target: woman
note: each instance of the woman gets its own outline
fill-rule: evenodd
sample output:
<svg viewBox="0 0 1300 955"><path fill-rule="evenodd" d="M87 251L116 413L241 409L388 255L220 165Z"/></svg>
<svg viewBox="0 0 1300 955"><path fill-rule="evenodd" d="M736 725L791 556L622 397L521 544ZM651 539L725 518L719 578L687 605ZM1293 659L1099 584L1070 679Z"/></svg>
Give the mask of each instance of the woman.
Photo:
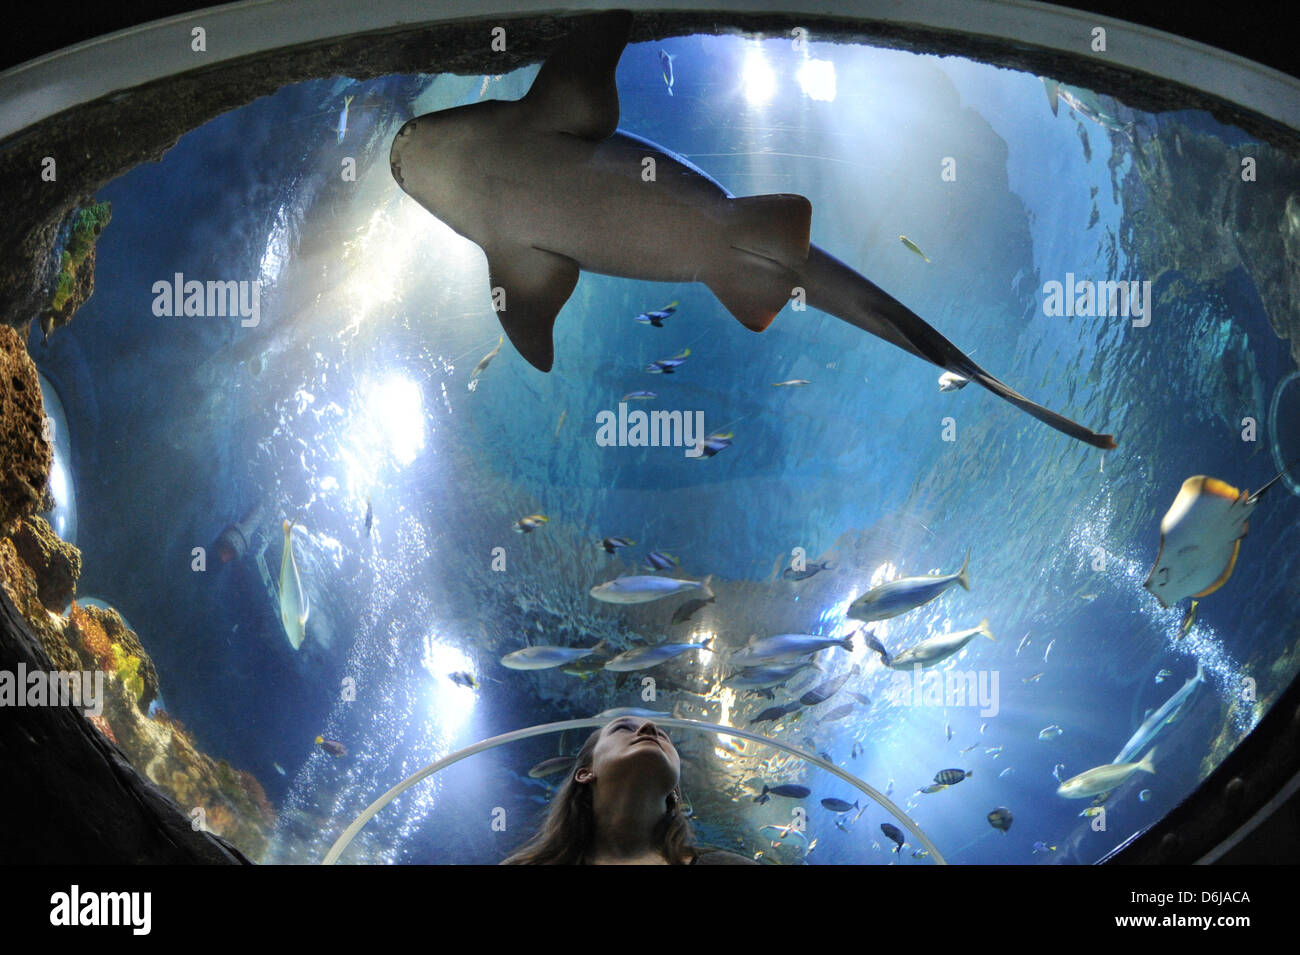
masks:
<svg viewBox="0 0 1300 955"><path fill-rule="evenodd" d="M659 865L756 864L751 860L728 852L694 846L691 826L681 810L680 759L666 732L643 717L621 717L592 733L578 752L573 770L552 803L547 819L536 836L506 859L502 864L646 864Z"/></svg>

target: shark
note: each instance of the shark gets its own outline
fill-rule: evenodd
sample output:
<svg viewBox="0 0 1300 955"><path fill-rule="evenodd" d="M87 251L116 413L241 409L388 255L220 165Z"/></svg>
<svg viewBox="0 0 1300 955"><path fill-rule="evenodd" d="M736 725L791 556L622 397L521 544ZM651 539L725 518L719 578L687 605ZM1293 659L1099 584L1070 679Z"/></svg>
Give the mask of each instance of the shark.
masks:
<svg viewBox="0 0 1300 955"><path fill-rule="evenodd" d="M527 94L517 101L489 100L417 116L401 126L390 147L390 170L400 189L450 228L479 246L486 255L494 310L511 345L535 368L549 373L554 363L553 325L584 271L643 281L704 284L743 326L762 333L790 300L800 301L881 338L916 357L975 382L1058 431L1098 448L1115 448L1114 436L1101 434L1029 400L983 369L917 314L856 271L810 242L812 207L808 198L794 193L736 197L690 161L653 142L618 128L620 108L615 72L629 37L632 13L611 11L580 19L546 58Z"/></svg>

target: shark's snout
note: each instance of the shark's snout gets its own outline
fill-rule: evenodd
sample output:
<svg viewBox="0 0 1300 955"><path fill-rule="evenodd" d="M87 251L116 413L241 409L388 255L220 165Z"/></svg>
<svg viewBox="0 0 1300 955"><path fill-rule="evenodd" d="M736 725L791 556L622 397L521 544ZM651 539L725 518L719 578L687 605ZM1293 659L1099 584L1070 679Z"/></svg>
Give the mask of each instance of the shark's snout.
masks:
<svg viewBox="0 0 1300 955"><path fill-rule="evenodd" d="M417 120L411 119L397 133L390 150L390 169L393 176L399 186L404 186L404 182L401 169L402 150L404 142L414 130Z"/></svg>

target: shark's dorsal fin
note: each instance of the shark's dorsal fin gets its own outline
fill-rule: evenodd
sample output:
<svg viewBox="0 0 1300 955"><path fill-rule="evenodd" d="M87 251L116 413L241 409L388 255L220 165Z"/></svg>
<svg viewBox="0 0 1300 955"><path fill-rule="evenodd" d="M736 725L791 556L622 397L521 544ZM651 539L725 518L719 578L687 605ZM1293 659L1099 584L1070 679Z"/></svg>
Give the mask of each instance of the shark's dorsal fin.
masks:
<svg viewBox="0 0 1300 955"><path fill-rule="evenodd" d="M620 114L619 99L615 79L615 70L628 39L632 16L629 11L611 11L577 21L575 27L546 59L527 95L521 101L527 108L528 121L534 125L595 141L606 139L616 131Z"/></svg>
<svg viewBox="0 0 1300 955"><path fill-rule="evenodd" d="M769 194L732 199L729 203L728 239L733 247L772 259L790 269L806 263L810 245L811 203L807 198L797 194Z"/></svg>
<svg viewBox="0 0 1300 955"><path fill-rule="evenodd" d="M556 316L571 294L578 280L579 266L572 259L530 246L494 246L485 249L488 260L491 289L504 292L503 307L497 313L504 332L521 355L533 366L544 372L552 370L554 353L552 335Z"/></svg>

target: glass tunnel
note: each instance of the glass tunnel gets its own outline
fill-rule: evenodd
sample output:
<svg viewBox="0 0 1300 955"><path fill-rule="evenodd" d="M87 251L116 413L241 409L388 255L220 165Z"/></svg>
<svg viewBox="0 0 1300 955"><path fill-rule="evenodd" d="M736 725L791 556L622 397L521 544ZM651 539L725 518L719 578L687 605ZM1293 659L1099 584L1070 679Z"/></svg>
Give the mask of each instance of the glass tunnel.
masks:
<svg viewBox="0 0 1300 955"><path fill-rule="evenodd" d="M94 725L185 811L258 863L498 863L537 827L565 773L529 772L576 749L612 713L633 712L671 729L696 838L760 862L786 864L1092 864L1176 808L1247 736L1300 670L1300 324L1294 277L1300 252L1300 157L1200 108L1147 111L1072 80L814 30L634 37L611 62L624 154L593 152L534 90L555 35L527 65L297 80L217 115L95 191L58 232L53 300L25 340L41 384L54 457L44 520L80 557L80 576L50 637L109 672L109 701ZM548 154L525 121L491 122L476 154L475 106L531 101L528 122L565 139ZM551 338L513 317L564 281ZM611 185L617 158L636 154L635 184Z"/></svg>

